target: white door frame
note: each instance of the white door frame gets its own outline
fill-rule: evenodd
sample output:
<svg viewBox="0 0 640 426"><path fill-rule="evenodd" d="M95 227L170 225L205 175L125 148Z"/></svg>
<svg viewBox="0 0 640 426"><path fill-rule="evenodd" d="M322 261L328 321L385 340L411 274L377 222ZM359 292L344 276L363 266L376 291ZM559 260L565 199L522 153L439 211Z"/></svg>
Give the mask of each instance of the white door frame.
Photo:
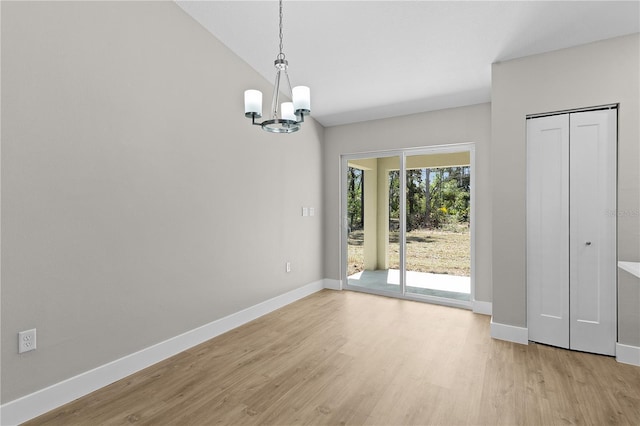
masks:
<svg viewBox="0 0 640 426"><path fill-rule="evenodd" d="M341 288L410 300L415 300L468 309L472 309L475 298L475 230L476 223L475 214L476 209L475 188L476 177L475 170L475 142L462 143L391 150L372 151L344 154L340 158L340 230L341 234L339 244ZM405 258L406 228L406 214L405 210L406 198L406 190L400 190L400 238L399 245L401 272L400 281L400 292L396 293L361 288L348 285L347 272L347 236L348 232L347 209L347 185L346 178L349 160L390 157L398 156L400 160L400 188L406 188L406 174L405 165L407 156L452 153L469 151L470 159L470 259L470 301L465 301L408 293L405 290L406 277Z"/></svg>

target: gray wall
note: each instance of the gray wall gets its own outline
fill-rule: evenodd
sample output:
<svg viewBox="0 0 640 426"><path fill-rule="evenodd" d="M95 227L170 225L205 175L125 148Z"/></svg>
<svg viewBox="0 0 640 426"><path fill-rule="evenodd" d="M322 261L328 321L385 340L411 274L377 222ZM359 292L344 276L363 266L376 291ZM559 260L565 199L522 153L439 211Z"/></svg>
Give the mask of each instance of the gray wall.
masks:
<svg viewBox="0 0 640 426"><path fill-rule="evenodd" d="M640 261L640 144L639 121L640 69L639 64L640 36L635 34L576 47L501 63L494 64L492 71L492 133L491 156L494 167L493 182L501 182L493 187L493 316L495 322L522 327L526 326L525 245L525 115L530 114L615 103L619 103L618 218L618 260ZM625 272L619 272L618 293L619 342L636 346L640 346L640 280Z"/></svg>
<svg viewBox="0 0 640 426"><path fill-rule="evenodd" d="M1 239L2 399L4 403L321 278L339 279L339 160L341 154L466 142L476 142L477 226L476 300L493 301L494 321L526 327L526 292L524 278L524 118L526 114L620 101L618 259L640 261L640 179L638 34L494 65L493 69L493 103L353 124L325 130L310 119L299 134L270 136L249 125L242 113L242 90L259 87L268 97L270 85L171 2L130 2L16 3L2 1L2 11L2 232ZM640 280L619 272L619 342L640 346ZM39 350L18 356L16 332L37 327ZM300 206L316 207L317 217L300 217ZM284 262L292 261L293 273L284 273Z"/></svg>
<svg viewBox="0 0 640 426"><path fill-rule="evenodd" d="M322 217L301 217L300 206L313 206L321 214L323 128L310 119L299 134L272 136L249 124L243 113L243 89L259 88L269 97L270 85L172 2L1 2L2 11L2 378L2 399L4 403L298 287L323 278L322 251ZM38 350L18 356L17 331L37 327ZM292 273L285 273L285 261L292 261Z"/></svg>
<svg viewBox="0 0 640 426"><path fill-rule="evenodd" d="M491 301L491 215L490 146L491 132L490 103L443 110L327 128L325 134L324 161L325 165L324 188L325 224L325 277L340 280L340 182L340 156L344 154L469 142L475 142L476 146L476 291L476 300Z"/></svg>

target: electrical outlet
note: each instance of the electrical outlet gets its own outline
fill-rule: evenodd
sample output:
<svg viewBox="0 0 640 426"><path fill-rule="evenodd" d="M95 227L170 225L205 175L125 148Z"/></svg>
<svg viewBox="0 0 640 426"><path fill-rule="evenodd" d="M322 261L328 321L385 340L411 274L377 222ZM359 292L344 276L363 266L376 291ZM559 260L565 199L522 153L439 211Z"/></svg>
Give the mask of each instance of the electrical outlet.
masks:
<svg viewBox="0 0 640 426"><path fill-rule="evenodd" d="M286 271L287 273L291 272L291 264L290 262L286 262Z"/></svg>
<svg viewBox="0 0 640 426"><path fill-rule="evenodd" d="M36 349L36 329L32 329L24 331L18 333L18 353L22 353L34 350Z"/></svg>

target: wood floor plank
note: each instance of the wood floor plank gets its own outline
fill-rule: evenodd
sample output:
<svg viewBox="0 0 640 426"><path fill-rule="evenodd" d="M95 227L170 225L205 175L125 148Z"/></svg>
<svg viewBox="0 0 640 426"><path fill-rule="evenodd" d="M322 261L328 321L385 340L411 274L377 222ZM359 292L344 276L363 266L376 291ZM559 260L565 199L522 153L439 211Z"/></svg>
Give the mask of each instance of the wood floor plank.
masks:
<svg viewBox="0 0 640 426"><path fill-rule="evenodd" d="M595 424L640 425L640 368L617 363L614 358L564 350L537 344L521 345L490 339L489 318L459 309L357 293L325 290L301 300L164 361L33 420L28 425L374 425L540 425Z"/></svg>

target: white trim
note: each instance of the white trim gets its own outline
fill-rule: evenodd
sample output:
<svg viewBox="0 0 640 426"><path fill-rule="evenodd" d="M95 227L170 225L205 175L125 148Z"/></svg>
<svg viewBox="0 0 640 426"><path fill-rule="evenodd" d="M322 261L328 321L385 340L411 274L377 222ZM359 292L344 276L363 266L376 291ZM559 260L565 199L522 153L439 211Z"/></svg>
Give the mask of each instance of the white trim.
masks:
<svg viewBox="0 0 640 426"><path fill-rule="evenodd" d="M349 160L363 159L375 157L378 158L394 156L401 156L403 152L409 155L419 155L437 153L451 153L467 151L475 149L475 142L463 142L459 143L441 144L427 146L404 148L397 148L378 150L373 150L363 151L341 154L340 157Z"/></svg>
<svg viewBox="0 0 640 426"><path fill-rule="evenodd" d="M407 231L406 226L406 204L407 195L406 176L407 172L406 167L406 152L403 151L399 157L399 207L398 211L399 215L399 252L400 286L400 294L407 296L406 279L407 275L406 254L406 235ZM387 235L386 238L387 242L385 243L387 255L387 259L389 258L390 242L390 232L386 231ZM376 251L380 249L380 240L377 236ZM381 210L380 205L378 200L377 207L378 212ZM389 194L387 205L392 200ZM386 189L385 192L389 193L391 189ZM385 206L385 210L389 210L389 206ZM387 216L391 218L390 211ZM385 228L389 227L388 223ZM379 192L380 185L378 185Z"/></svg>
<svg viewBox="0 0 640 426"><path fill-rule="evenodd" d="M528 329L526 328L503 324L494 322L492 317L490 327L491 331L490 333L492 338L498 339L521 344L528 345Z"/></svg>
<svg viewBox="0 0 640 426"><path fill-rule="evenodd" d="M470 214L469 218L470 228L470 290L470 295L471 301L475 302L476 288L476 227L476 189L477 185L476 180L476 156L475 143L468 143L469 147L470 165Z"/></svg>
<svg viewBox="0 0 640 426"><path fill-rule="evenodd" d="M638 366L640 366L640 347L627 345L616 343L616 358L617 362Z"/></svg>
<svg viewBox="0 0 640 426"><path fill-rule="evenodd" d="M486 315L492 315L492 302L480 301L474 300L472 303L472 308L474 313Z"/></svg>
<svg viewBox="0 0 640 426"><path fill-rule="evenodd" d="M325 278L323 281L323 286L325 289L336 290L341 290L343 289L342 280L338 280Z"/></svg>
<svg viewBox="0 0 640 426"><path fill-rule="evenodd" d="M3 425L14 425L25 422L141 370L226 332L323 289L325 280L319 280L303 286L202 326L184 333L152 346L68 379L0 406L0 418Z"/></svg>

